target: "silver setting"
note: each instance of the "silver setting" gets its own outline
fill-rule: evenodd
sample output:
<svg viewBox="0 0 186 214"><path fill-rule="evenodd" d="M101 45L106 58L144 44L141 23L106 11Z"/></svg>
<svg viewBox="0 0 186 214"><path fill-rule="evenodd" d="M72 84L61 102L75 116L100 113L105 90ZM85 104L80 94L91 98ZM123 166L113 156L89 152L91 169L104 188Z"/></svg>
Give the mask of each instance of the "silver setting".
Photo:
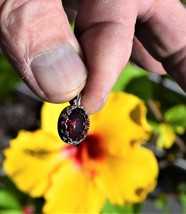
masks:
<svg viewBox="0 0 186 214"><path fill-rule="evenodd" d="M71 106L80 106L81 102L81 98L80 95L78 95L70 101L69 102ZM82 108L83 108L83 107L82 106Z"/></svg>
<svg viewBox="0 0 186 214"><path fill-rule="evenodd" d="M89 129L89 126L90 124L88 115L85 109L80 105L81 103L81 98L79 94L78 96L73 99L69 102L70 104L70 106L68 106L64 109L62 111L59 117L58 122L58 132L60 137L64 142L72 145L76 145L81 143L86 137ZM83 123L80 124L80 129L81 133L79 132L77 132L78 137L70 136L73 135L70 130L69 132L70 126L67 124L71 123L70 118L73 114L78 115L80 116L79 121ZM72 132L76 132L74 127L74 131L73 129ZM82 132L81 130L82 128Z"/></svg>

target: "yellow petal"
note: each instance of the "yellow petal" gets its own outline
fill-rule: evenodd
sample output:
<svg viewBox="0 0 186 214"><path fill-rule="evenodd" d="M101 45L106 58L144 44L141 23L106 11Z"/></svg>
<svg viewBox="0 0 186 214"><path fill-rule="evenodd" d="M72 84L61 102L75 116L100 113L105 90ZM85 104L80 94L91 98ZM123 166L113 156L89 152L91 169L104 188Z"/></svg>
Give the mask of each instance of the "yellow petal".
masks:
<svg viewBox="0 0 186 214"><path fill-rule="evenodd" d="M125 147L137 142L142 143L143 141L148 139L150 135L151 129L146 120L146 113L147 111L144 104L140 99L133 95L121 92L112 92L104 108L99 112L95 114L90 116L90 129L89 134L99 134L104 140L108 146L109 153L119 153L123 151Z"/></svg>
<svg viewBox="0 0 186 214"><path fill-rule="evenodd" d="M59 168L59 169L53 176L51 182L51 187L45 196L46 202L44 209L44 213L74 213L99 213L104 203L105 198L103 194L99 192L96 186L92 180L84 174L79 168L74 166L74 164L69 160L64 166Z"/></svg>
<svg viewBox="0 0 186 214"><path fill-rule="evenodd" d="M68 103L60 104L54 104L45 102L42 108L41 113L41 128L45 131L55 135L56 136L60 139L58 135L57 126L59 116L62 110L69 105Z"/></svg>
<svg viewBox="0 0 186 214"><path fill-rule="evenodd" d="M62 144L56 138L49 134L41 130L37 130L39 131L33 132L21 131L16 139L12 140L10 147L4 150L5 158L3 165L6 172L15 183L19 189L33 196L41 196L47 188L49 184L49 179L50 175L54 172L57 166L62 163L63 158L61 152L60 154Z"/></svg>
<svg viewBox="0 0 186 214"><path fill-rule="evenodd" d="M158 165L153 153L149 150L138 145L135 145L128 154L125 158L122 158L110 156L100 168L100 172L96 179L96 183L103 192L105 192L111 203L123 205L123 204L136 203L143 201L146 197L149 192L155 187L158 173Z"/></svg>
<svg viewBox="0 0 186 214"><path fill-rule="evenodd" d="M99 112L95 114L90 116L90 134L95 133L99 133L105 136L105 140L108 141L122 141L122 147L124 140L128 145L130 141L131 142L141 142L148 139L151 129L146 120L146 109L144 104L142 100L133 95L122 92L112 92L104 108ZM57 123L59 115L62 109L64 109L69 103L63 104L57 104L45 103L42 109L42 129L48 132L50 132L58 136L57 129Z"/></svg>
<svg viewBox="0 0 186 214"><path fill-rule="evenodd" d="M141 143L149 138L151 129L146 120L146 113L147 111L144 104L142 100L133 95L122 92L112 92L104 108L99 112L95 114L90 116L90 127L89 134L95 134L100 136L106 143L108 147L108 152L116 154L125 153L128 151L122 148L128 147L135 143ZM57 129L57 123L59 115L62 109L69 105L68 103L64 104L57 104L45 103L42 109L42 129L48 132L52 133L56 136L58 136Z"/></svg>
<svg viewBox="0 0 186 214"><path fill-rule="evenodd" d="M160 131L159 134L156 144L157 144L157 147L162 148L169 149L174 143L176 136L175 132L172 126L168 125L170 124L161 123L159 126Z"/></svg>

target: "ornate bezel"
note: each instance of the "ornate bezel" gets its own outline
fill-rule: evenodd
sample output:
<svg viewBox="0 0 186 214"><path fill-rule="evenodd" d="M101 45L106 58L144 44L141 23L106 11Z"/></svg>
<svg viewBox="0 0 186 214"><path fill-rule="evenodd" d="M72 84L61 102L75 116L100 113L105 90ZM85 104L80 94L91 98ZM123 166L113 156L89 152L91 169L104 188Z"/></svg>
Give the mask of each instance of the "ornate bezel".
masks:
<svg viewBox="0 0 186 214"><path fill-rule="evenodd" d="M82 106L78 105L70 105L72 106L68 106L64 109L62 111L59 117L58 122L58 132L61 139L66 143L68 143L72 145L76 145L82 142L86 137L89 129L90 123L88 115L86 111ZM72 139L72 137L70 137L70 133L68 131L67 121L69 120L69 116L73 113L74 110L76 110L80 112L83 117L84 120L83 123L84 128L81 134L81 137L79 138Z"/></svg>

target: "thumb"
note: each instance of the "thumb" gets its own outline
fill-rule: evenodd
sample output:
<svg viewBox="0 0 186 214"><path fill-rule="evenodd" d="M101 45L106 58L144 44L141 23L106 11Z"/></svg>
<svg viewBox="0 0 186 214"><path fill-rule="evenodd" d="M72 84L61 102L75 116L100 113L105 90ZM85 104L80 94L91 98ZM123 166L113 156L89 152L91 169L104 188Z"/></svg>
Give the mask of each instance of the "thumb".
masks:
<svg viewBox="0 0 186 214"><path fill-rule="evenodd" d="M86 69L80 57L81 53L80 47L69 25L68 20L64 11L60 0L46 1L47 0L33 1L29 0L27 1L5 0L0 2L0 34L1 32L0 44L2 49L21 77L34 92L41 98L47 101L56 102L64 102L71 99L81 91L85 84L87 76Z"/></svg>

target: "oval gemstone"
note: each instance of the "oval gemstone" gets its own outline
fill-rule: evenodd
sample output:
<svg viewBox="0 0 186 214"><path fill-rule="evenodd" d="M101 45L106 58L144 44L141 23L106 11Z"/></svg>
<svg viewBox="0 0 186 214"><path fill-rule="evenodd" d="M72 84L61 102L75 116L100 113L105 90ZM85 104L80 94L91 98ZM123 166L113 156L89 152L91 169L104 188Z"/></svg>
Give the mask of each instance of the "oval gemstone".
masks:
<svg viewBox="0 0 186 214"><path fill-rule="evenodd" d="M87 134L89 127L89 120L88 116L83 108L79 106L73 107L75 106L68 106L61 112L58 123L58 129L59 135L64 142L72 144L78 144L84 140Z"/></svg>
<svg viewBox="0 0 186 214"><path fill-rule="evenodd" d="M82 134L85 127L84 128L85 119L81 111L79 111L76 109L74 109L69 116L67 122L66 121L67 126L67 130L69 134L69 136L73 139L80 139L82 138Z"/></svg>

